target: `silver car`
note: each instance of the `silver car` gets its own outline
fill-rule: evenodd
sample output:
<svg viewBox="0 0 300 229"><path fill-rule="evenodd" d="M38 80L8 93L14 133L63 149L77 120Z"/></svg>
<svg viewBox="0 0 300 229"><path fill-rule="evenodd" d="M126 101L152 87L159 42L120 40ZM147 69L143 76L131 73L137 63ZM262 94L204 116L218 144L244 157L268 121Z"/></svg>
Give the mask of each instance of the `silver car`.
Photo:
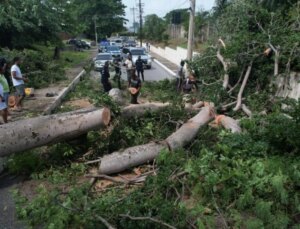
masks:
<svg viewBox="0 0 300 229"><path fill-rule="evenodd" d="M132 48L128 48L130 55L131 53L133 63L135 63L139 56L141 56L142 62L143 60L144 65L147 69L151 69L152 65L152 57L148 54L145 52L144 48L140 48L130 47Z"/></svg>
<svg viewBox="0 0 300 229"><path fill-rule="evenodd" d="M97 55L94 59L94 63L95 71L101 71L103 68L106 61L112 62L113 58L111 54L109 53L101 53Z"/></svg>

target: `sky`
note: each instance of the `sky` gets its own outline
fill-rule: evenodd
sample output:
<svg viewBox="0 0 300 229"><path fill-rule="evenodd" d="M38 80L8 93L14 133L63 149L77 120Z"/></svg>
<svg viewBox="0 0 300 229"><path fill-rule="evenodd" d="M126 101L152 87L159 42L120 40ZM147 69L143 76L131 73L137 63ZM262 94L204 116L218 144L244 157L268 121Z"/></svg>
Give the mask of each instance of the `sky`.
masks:
<svg viewBox="0 0 300 229"><path fill-rule="evenodd" d="M155 14L156 14L161 17L163 17L170 11L180 8L189 8L190 4L190 0L142 0L142 3L144 3L144 15ZM130 8L137 7L137 4L139 0L122 0L123 4L127 6L126 11L126 17L129 21L127 25L127 26L131 26L132 24L133 19L133 15L130 9ZM198 11L201 9L209 10L213 7L215 0L196 0L196 10ZM136 21L137 19L138 11L136 11Z"/></svg>

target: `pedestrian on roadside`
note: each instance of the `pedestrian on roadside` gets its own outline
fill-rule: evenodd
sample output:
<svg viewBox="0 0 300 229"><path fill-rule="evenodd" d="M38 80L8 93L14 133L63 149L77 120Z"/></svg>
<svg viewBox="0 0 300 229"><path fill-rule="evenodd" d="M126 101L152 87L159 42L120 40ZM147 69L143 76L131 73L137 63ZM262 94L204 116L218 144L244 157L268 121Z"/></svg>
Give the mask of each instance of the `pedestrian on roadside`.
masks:
<svg viewBox="0 0 300 229"><path fill-rule="evenodd" d="M150 43L147 43L147 51L150 52L151 47Z"/></svg>
<svg viewBox="0 0 300 229"><path fill-rule="evenodd" d="M184 68L185 64L185 61L182 60L180 63L180 67L177 74L176 83L177 91L180 92L182 91L182 84L185 78L185 72Z"/></svg>
<svg viewBox="0 0 300 229"><path fill-rule="evenodd" d="M140 76L142 76L142 80L145 81L144 78L144 64L141 58L141 56L138 56L138 58L135 63L136 69L138 76L139 79L141 79Z"/></svg>
<svg viewBox="0 0 300 229"><path fill-rule="evenodd" d="M121 62L120 64L121 60L119 58L115 58L113 64L115 68L115 75L114 79L116 80L118 84L118 88L121 89L121 74L122 76L121 67Z"/></svg>
<svg viewBox="0 0 300 229"><path fill-rule="evenodd" d="M19 57L15 57L13 60L13 65L11 68L11 73L13 84L16 90L16 104L13 110L20 111L22 110L22 101L24 100L25 96L25 82L28 82L28 78L26 78L26 74L22 74L21 69L20 71L20 66L22 62L21 58Z"/></svg>
<svg viewBox="0 0 300 229"><path fill-rule="evenodd" d="M129 54L127 57L127 59L124 64L125 64L126 68L127 76L128 83L128 87L129 87L131 78L132 76L132 69L134 68L131 55Z"/></svg>
<svg viewBox="0 0 300 229"><path fill-rule="evenodd" d="M5 74L6 69L7 65L7 63L5 59L4 58L0 58L0 84L2 84L4 96L5 102L8 108L8 103L9 95L10 91L9 84L4 74Z"/></svg>
<svg viewBox="0 0 300 229"><path fill-rule="evenodd" d="M131 104L139 104L138 101L138 97L140 93L140 88L141 90L142 84L140 78L134 73L132 76L131 81L130 79L129 89L131 96Z"/></svg>
<svg viewBox="0 0 300 229"><path fill-rule="evenodd" d="M108 93L112 88L111 84L109 80L110 76L109 69L109 61L106 61L104 66L102 70L101 71L101 82L103 86L105 92Z"/></svg>
<svg viewBox="0 0 300 229"><path fill-rule="evenodd" d="M1 115L5 124L8 120L8 105L9 87L8 83L4 75L2 74L5 72L6 64L6 60L2 58L0 60L0 109Z"/></svg>

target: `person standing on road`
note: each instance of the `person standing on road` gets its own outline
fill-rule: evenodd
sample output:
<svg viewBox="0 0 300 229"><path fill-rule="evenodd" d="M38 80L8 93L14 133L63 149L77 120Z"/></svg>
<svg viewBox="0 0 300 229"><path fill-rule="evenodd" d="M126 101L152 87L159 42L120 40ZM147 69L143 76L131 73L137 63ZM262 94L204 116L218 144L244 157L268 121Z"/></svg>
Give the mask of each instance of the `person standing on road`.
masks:
<svg viewBox="0 0 300 229"><path fill-rule="evenodd" d="M127 59L124 64L125 64L127 73L128 86L129 88L131 78L132 76L132 70L134 66L133 65L132 58L130 54L129 54L127 58Z"/></svg>
<svg viewBox="0 0 300 229"><path fill-rule="evenodd" d="M15 57L13 60L14 65L11 68L11 73L13 84L16 90L17 97L16 101L15 110L20 111L21 111L22 107L22 101L24 100L25 96L25 82L28 82L28 80L25 76L25 74L23 75L19 67L22 62L21 58L19 57Z"/></svg>
<svg viewBox="0 0 300 229"><path fill-rule="evenodd" d="M142 84L140 79L134 72L130 81L129 88L129 89L131 96L131 104L139 104L138 101L138 97L140 93L140 91Z"/></svg>
<svg viewBox="0 0 300 229"><path fill-rule="evenodd" d="M138 58L135 63L136 68L139 80L140 78L141 80L140 76L142 76L142 80L144 81L144 64L141 58L141 56L138 56Z"/></svg>
<svg viewBox="0 0 300 229"><path fill-rule="evenodd" d="M118 85L118 88L121 89L121 74L122 76L121 67L120 60L121 59L118 58L114 59L114 63L113 64L115 68L115 78L113 78L117 81Z"/></svg>
<svg viewBox="0 0 300 229"><path fill-rule="evenodd" d="M180 64L180 67L178 71L177 76L176 82L177 90L178 92L182 91L182 84L185 78L185 69L184 71L185 62L182 60Z"/></svg>
<svg viewBox="0 0 300 229"><path fill-rule="evenodd" d="M109 69L109 61L106 61L104 66L102 70L101 71L101 82L103 86L105 92L108 93L112 88L111 83L109 81L110 76Z"/></svg>

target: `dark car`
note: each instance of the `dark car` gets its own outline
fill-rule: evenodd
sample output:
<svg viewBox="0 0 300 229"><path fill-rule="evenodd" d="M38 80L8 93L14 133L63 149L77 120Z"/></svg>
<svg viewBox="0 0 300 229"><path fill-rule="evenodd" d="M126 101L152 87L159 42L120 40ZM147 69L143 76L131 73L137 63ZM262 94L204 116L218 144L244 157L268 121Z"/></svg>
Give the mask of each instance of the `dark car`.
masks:
<svg viewBox="0 0 300 229"><path fill-rule="evenodd" d="M76 44L77 40L78 39L69 39L67 42L67 44L74 45Z"/></svg>
<svg viewBox="0 0 300 229"><path fill-rule="evenodd" d="M82 48L85 49L89 49L92 47L85 41L80 41L81 43Z"/></svg>

